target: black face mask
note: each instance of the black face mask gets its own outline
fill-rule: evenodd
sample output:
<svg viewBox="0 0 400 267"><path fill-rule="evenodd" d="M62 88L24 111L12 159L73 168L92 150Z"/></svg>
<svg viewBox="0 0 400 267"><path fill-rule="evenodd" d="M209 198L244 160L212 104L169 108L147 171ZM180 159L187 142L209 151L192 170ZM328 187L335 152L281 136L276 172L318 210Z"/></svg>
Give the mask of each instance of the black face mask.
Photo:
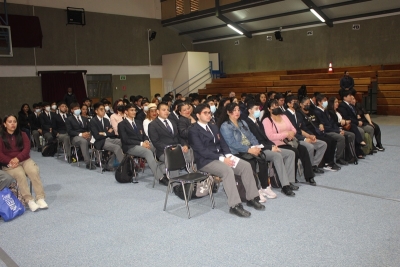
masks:
<svg viewBox="0 0 400 267"><path fill-rule="evenodd" d="M299 107L299 103L297 102L296 101L293 105L294 110L295 109L298 109Z"/></svg>
<svg viewBox="0 0 400 267"><path fill-rule="evenodd" d="M306 111L309 111L310 109L310 105L306 105L302 108Z"/></svg>
<svg viewBox="0 0 400 267"><path fill-rule="evenodd" d="M117 107L117 111L123 112L125 108L123 105L118 105Z"/></svg>
<svg viewBox="0 0 400 267"><path fill-rule="evenodd" d="M278 107L279 108L276 108L272 109L272 114L275 115L281 115L283 113L282 109Z"/></svg>

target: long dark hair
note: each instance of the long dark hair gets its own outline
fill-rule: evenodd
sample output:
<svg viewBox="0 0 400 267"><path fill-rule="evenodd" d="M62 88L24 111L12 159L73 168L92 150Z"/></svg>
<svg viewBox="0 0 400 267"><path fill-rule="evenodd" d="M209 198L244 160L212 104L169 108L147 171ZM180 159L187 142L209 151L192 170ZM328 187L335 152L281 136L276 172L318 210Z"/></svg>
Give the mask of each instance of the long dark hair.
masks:
<svg viewBox="0 0 400 267"><path fill-rule="evenodd" d="M219 118L219 116L223 113L224 107L224 105L226 101L230 101L230 99L228 98L222 98L219 102L218 108L215 113L214 116L214 117Z"/></svg>
<svg viewBox="0 0 400 267"><path fill-rule="evenodd" d="M3 120L3 122L1 126L2 130L0 134L3 142L6 149L9 150L11 149L11 146L9 142L8 137L10 134L8 133L6 128L4 124L7 120L10 117L14 117L16 120L17 121L17 117L14 115L6 115ZM23 150L24 146L23 144L23 140L21 132L17 122L17 126L13 134L16 138L16 140L17 146L19 150Z"/></svg>
<svg viewBox="0 0 400 267"><path fill-rule="evenodd" d="M222 110L222 112L219 117L217 122L217 126L220 128L222 124L226 121L229 121L229 117L228 112L231 113L232 113L235 108L240 106L236 103L228 103Z"/></svg>
<svg viewBox="0 0 400 267"><path fill-rule="evenodd" d="M263 109L264 112L263 116L260 121L262 122L264 119L268 117L269 119L271 116L271 114L269 110L268 109L274 104L275 106L279 106L278 101L276 99L272 99L268 101L264 104Z"/></svg>
<svg viewBox="0 0 400 267"><path fill-rule="evenodd" d="M327 111L328 110L329 111L334 111L335 113L334 104L334 103L337 98L335 97L330 97L328 101Z"/></svg>
<svg viewBox="0 0 400 267"><path fill-rule="evenodd" d="M30 104L25 103L23 104L22 105L19 112L20 115L24 115L25 113L23 109L24 109L24 106L28 106L28 109L29 107L27 114L28 112L28 115L32 113L31 109L29 105Z"/></svg>

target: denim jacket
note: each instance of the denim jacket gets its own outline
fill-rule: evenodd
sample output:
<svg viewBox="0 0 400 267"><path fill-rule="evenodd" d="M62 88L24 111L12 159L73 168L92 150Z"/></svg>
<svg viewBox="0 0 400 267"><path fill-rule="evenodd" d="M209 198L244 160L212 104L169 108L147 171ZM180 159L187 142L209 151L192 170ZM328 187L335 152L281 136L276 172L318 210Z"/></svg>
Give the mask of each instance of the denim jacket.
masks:
<svg viewBox="0 0 400 267"><path fill-rule="evenodd" d="M238 123L240 130L230 121L225 121L221 126L220 131L224 139L228 145L230 149L232 154L238 154L239 152L246 153L250 147L242 144L242 132L250 142L252 146L260 144L259 143L255 136L251 132L246 122L238 119Z"/></svg>

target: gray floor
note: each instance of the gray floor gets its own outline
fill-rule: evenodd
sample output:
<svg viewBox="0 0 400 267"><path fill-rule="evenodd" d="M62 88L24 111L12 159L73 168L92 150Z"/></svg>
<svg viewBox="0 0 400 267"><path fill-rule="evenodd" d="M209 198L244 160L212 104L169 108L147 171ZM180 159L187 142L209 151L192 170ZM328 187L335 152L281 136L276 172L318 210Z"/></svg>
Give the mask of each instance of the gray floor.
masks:
<svg viewBox="0 0 400 267"><path fill-rule="evenodd" d="M170 194L167 212L162 211L166 187L158 185L153 189L149 170L140 176L138 184L117 184L112 173L101 174L75 165L71 166L60 160L42 157L36 152L31 152L32 157L40 167L49 206L49 210L33 213L28 211L21 217L7 223L0 221L0 247L19 266L230 266L400 266L400 182L398 171L400 144L398 136L400 125L381 125L386 150L359 162L357 166L348 166L336 173L326 173L317 177L317 187L302 184L294 199L284 196L276 189L279 198L267 201L265 211L250 209L252 217L245 219L230 215L225 194L221 191L216 194L216 207L213 211L207 198L190 201L192 218L188 221L183 201ZM0 252L0 266L5 266L4 255Z"/></svg>

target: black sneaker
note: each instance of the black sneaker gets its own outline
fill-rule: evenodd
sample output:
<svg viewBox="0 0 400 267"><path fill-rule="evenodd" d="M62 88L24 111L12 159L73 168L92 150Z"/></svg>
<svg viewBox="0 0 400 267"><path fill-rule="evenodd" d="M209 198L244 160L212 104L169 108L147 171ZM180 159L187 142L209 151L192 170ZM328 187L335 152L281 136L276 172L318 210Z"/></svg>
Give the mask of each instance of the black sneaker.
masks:
<svg viewBox="0 0 400 267"><path fill-rule="evenodd" d="M236 215L240 217L250 217L251 213L243 208L243 205L240 203L236 205L235 206L230 208L229 212Z"/></svg>
<svg viewBox="0 0 400 267"><path fill-rule="evenodd" d="M381 146L377 146L377 150L382 152L385 151L385 148L382 147L382 144Z"/></svg>

